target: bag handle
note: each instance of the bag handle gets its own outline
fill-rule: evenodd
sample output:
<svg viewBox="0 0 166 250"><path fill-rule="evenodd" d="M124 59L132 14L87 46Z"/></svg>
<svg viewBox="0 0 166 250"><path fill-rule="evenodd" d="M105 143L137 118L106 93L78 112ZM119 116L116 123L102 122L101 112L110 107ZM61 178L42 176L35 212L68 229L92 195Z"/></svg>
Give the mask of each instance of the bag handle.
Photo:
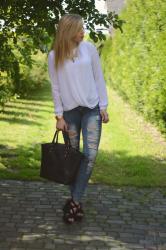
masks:
<svg viewBox="0 0 166 250"><path fill-rule="evenodd" d="M59 130L56 130L53 138L52 143L58 143L58 138ZM67 142L65 144L69 147L71 147L71 144L70 139L67 132L65 130L64 132L66 133L67 137ZM55 140L56 138L56 142Z"/></svg>

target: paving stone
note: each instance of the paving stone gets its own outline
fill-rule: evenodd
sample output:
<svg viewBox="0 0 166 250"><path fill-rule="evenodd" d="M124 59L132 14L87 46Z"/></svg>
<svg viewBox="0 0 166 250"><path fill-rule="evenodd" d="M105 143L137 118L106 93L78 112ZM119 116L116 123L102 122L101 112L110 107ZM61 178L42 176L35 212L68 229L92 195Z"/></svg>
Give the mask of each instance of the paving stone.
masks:
<svg viewBox="0 0 166 250"><path fill-rule="evenodd" d="M82 201L85 212L85 216L82 222L78 222L71 225L66 225L62 220L63 213L62 208L67 198L70 197L70 190L65 186L51 182L4 180L0 180L0 250L42 250L46 249L65 250L94 250L154 250L166 250L166 199L161 188L109 187L111 186L96 184L89 184L87 191Z"/></svg>
<svg viewBox="0 0 166 250"><path fill-rule="evenodd" d="M24 250L24 248L14 247L9 248L12 250Z"/></svg>
<svg viewBox="0 0 166 250"><path fill-rule="evenodd" d="M56 245L51 243L46 243L45 245L45 249L56 249Z"/></svg>

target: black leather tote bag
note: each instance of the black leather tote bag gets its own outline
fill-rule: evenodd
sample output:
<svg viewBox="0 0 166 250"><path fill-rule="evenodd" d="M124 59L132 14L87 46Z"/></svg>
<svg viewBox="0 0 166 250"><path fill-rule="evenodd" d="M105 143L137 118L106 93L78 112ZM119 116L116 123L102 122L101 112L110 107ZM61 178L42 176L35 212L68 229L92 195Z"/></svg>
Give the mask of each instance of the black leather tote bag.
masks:
<svg viewBox="0 0 166 250"><path fill-rule="evenodd" d="M41 144L41 162L40 173L40 177L63 184L68 185L73 183L75 179L80 166L81 161L84 157L84 154L78 150L72 147L70 141L68 134L67 135L67 139L66 143L62 144L63 143L58 143L58 135L59 131L57 130L56 129L53 139L51 143L45 143Z"/></svg>

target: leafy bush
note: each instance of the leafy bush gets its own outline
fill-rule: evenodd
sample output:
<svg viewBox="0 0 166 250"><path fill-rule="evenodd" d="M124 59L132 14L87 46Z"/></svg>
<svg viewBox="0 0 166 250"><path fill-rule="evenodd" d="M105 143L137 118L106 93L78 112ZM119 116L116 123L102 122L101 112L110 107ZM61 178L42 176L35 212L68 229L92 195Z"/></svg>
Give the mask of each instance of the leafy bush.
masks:
<svg viewBox="0 0 166 250"><path fill-rule="evenodd" d="M28 96L32 91L42 87L48 79L47 80L48 75L46 74L47 70L47 55L42 53L39 50L37 54L32 56L33 66L26 65L19 60L19 58L18 52L15 52L15 58L18 58L12 65L13 67L10 74L5 73L7 72L2 72L2 75L0 85L0 105L3 110L4 107L6 102L13 98L24 97ZM19 63L17 62L20 61Z"/></svg>
<svg viewBox="0 0 166 250"><path fill-rule="evenodd" d="M111 81L111 85L137 110L142 113L147 120L149 120L158 126L161 132L166 133L166 62L165 58L166 52L166 2L161 0L130 0L121 14L120 17L126 21L123 27L123 34L117 30L114 33L113 39L107 39L104 46L103 53L104 60L103 61L106 72L106 77Z"/></svg>
<svg viewBox="0 0 166 250"><path fill-rule="evenodd" d="M35 90L42 87L45 83L47 79L47 73L46 75L47 69L47 56L46 54L42 54L39 50L37 54L32 56L33 63L33 67L31 68L25 65L20 65L20 72L21 78L20 83L19 94L23 97L27 96L30 93L34 90Z"/></svg>

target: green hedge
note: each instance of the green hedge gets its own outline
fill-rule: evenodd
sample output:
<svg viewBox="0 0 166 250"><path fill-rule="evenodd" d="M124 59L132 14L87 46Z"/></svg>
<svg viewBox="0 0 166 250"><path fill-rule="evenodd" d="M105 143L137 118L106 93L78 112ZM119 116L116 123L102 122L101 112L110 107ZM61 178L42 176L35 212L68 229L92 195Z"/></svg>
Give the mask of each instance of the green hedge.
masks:
<svg viewBox="0 0 166 250"><path fill-rule="evenodd" d="M2 75L0 83L0 110L4 109L5 105L9 100L21 97L22 98L24 98L30 95L33 91L37 90L42 87L48 80L48 75L46 74L47 70L47 55L42 53L43 52L38 51L38 53L34 55L31 56L32 60L33 60L33 64L32 68L20 62L21 60L16 61L15 64L12 64L13 68L12 75L6 73L8 72L2 72ZM16 50L16 54L18 58L18 53Z"/></svg>
<svg viewBox="0 0 166 250"><path fill-rule="evenodd" d="M158 126L161 132L166 133L166 1L160 0L130 0L120 15L120 17L127 22L123 25L123 34L116 30L113 39L108 38L103 47L102 53L105 75L114 89L115 89L137 110L143 114L145 118Z"/></svg>

